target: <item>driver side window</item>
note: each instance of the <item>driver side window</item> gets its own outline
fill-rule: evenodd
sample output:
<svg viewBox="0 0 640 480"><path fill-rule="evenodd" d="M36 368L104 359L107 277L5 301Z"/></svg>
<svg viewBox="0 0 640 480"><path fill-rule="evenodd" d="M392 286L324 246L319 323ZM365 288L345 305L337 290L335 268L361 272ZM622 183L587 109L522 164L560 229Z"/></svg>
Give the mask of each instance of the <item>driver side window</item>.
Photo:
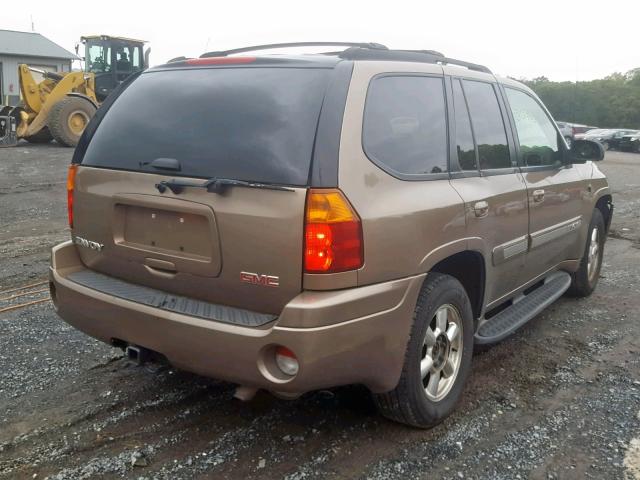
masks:
<svg viewBox="0 0 640 480"><path fill-rule="evenodd" d="M559 146L559 136L550 118L535 99L529 95L521 91L506 87L507 96L514 119L519 143L523 166L553 166L561 164L561 152Z"/></svg>

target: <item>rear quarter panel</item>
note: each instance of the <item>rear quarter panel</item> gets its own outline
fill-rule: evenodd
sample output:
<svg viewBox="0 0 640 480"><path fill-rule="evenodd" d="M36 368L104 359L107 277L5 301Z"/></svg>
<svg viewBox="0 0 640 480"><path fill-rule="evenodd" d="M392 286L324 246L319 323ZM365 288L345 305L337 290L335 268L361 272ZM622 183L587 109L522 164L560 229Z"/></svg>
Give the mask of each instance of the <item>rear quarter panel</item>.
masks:
<svg viewBox="0 0 640 480"><path fill-rule="evenodd" d="M361 217L363 229L365 265L357 272L358 285L364 285L398 278L429 271L434 264L453 253L467 249L471 240L465 238L465 214L462 201L447 179L416 181L399 180L374 164L363 151L362 138L363 111L369 82L376 74L392 72L442 75L442 67L433 64L399 63L390 66L388 62L356 62L348 95L343 124L339 162L339 186Z"/></svg>

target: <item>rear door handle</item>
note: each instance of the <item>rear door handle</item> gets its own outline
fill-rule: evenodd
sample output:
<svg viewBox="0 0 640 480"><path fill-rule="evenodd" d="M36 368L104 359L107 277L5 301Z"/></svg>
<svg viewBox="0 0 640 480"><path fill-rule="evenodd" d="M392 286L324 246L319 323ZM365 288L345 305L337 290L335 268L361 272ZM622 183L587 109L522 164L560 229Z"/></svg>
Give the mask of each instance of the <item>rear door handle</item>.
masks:
<svg viewBox="0 0 640 480"><path fill-rule="evenodd" d="M474 210L475 216L479 218L488 216L489 210L489 206L487 202L485 201L478 201L480 202L476 202L474 206Z"/></svg>
<svg viewBox="0 0 640 480"><path fill-rule="evenodd" d="M534 190L532 196L534 202L539 203L543 201L544 200L545 192L544 190L540 189L536 190Z"/></svg>

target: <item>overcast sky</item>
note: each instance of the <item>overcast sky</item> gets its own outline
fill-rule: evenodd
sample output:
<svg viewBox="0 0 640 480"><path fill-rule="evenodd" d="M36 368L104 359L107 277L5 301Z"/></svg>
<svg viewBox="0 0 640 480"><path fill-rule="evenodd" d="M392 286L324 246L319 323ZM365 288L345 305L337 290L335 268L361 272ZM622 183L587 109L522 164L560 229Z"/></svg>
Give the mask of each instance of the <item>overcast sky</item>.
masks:
<svg viewBox="0 0 640 480"><path fill-rule="evenodd" d="M613 72L625 72L640 65L640 0L612 0L606 1L550 0L508 1L485 0L359 1L340 0L298 1L263 1L222 0L203 2L183 0L81 2L32 0L28 2L15 2L0 15L0 29L31 31L31 16L36 31L71 51L82 34L110 34L148 40L151 48L151 64L159 64L177 56L197 56L207 50L217 50L257 44L298 41L372 41L382 43L392 48L435 49L448 56L486 65L497 73L518 78L532 78L543 75L553 80L586 80L603 77Z"/></svg>

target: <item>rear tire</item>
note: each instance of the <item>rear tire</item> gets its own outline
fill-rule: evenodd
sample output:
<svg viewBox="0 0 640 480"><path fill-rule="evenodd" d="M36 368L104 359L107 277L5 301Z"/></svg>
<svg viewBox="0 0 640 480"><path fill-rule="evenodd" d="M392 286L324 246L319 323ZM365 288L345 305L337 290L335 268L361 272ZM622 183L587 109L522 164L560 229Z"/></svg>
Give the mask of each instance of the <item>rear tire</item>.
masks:
<svg viewBox="0 0 640 480"><path fill-rule="evenodd" d="M603 255L605 239L605 224L603 216L599 209L595 208L593 212L589 228L584 252L578 270L572 274L572 282L567 292L569 296L580 297L587 297L594 291L597 285L601 267Z"/></svg>
<svg viewBox="0 0 640 480"><path fill-rule="evenodd" d="M374 395L374 401L382 415L390 419L404 424L421 428L430 428L444 420L453 410L462 393L465 383L470 371L473 351L474 320L470 302L464 287L453 277L438 273L429 273L420 293L414 314L414 321L407 347L403 369L398 385L390 392Z"/></svg>
<svg viewBox="0 0 640 480"><path fill-rule="evenodd" d="M40 131L33 135L25 137L23 138L30 143L39 144L45 143L49 143L53 138L48 128L49 127L43 127Z"/></svg>
<svg viewBox="0 0 640 480"><path fill-rule="evenodd" d="M61 100L53 106L49 114L48 121L49 129L54 139L61 145L72 147L76 146L82 133L91 119L94 115L96 111L96 107L87 100L79 97L69 96Z"/></svg>

